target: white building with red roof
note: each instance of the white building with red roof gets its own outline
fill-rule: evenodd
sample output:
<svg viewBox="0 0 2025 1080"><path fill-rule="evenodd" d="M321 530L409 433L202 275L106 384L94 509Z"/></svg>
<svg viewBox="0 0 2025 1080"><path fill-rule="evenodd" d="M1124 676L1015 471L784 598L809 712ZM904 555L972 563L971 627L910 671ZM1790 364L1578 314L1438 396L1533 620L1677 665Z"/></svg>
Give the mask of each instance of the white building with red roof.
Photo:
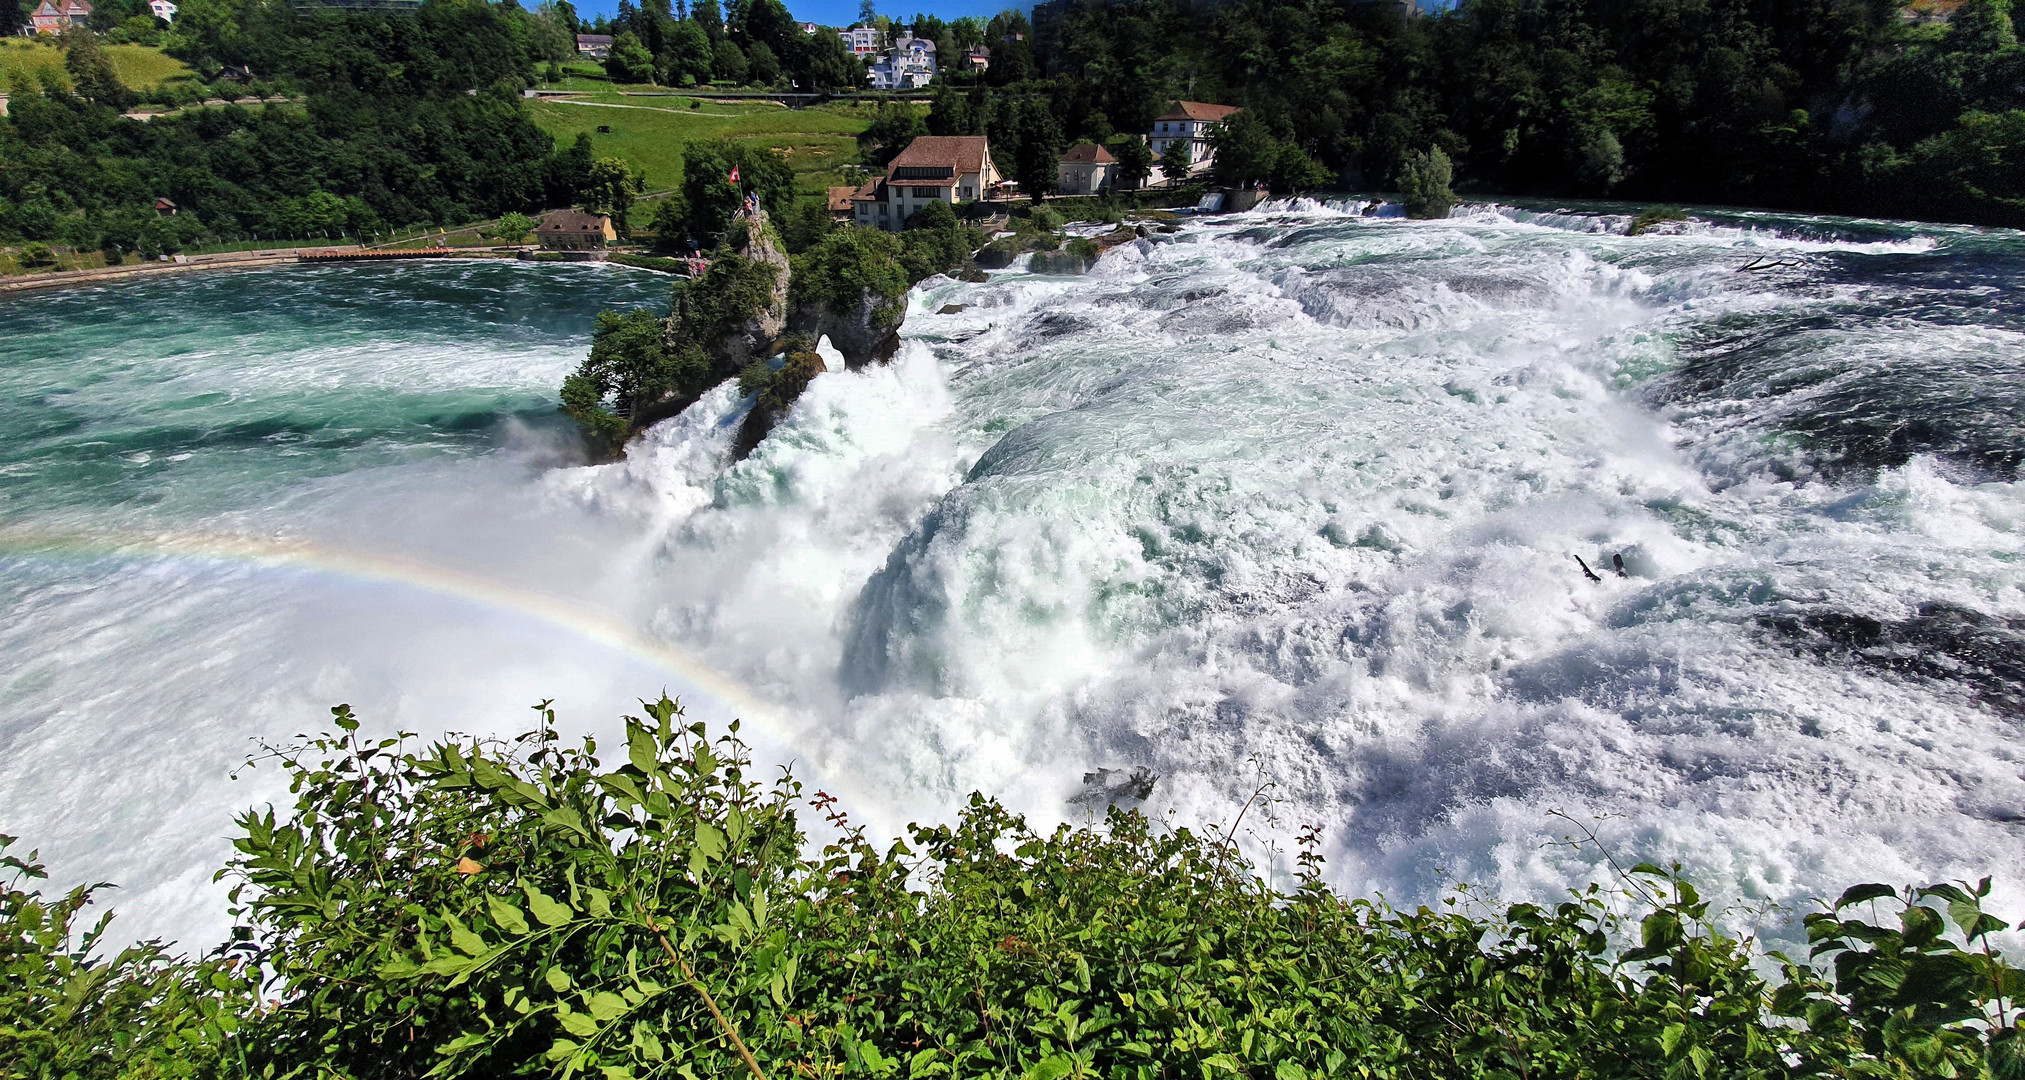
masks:
<svg viewBox="0 0 2025 1080"><path fill-rule="evenodd" d="M889 164L885 178L868 183L853 194L854 221L859 225L899 231L913 214L932 201L954 204L976 201L1002 181L991 159L985 136L919 136Z"/></svg>
<svg viewBox="0 0 2025 1080"><path fill-rule="evenodd" d="M1098 195L1109 191L1113 186L1118 165L1116 158L1104 147L1092 142L1082 142L1070 149L1059 158L1057 191L1064 195Z"/></svg>
<svg viewBox="0 0 2025 1080"><path fill-rule="evenodd" d="M1149 139L1150 148L1157 162L1165 162L1168 152L1184 154L1192 173L1208 169L1213 160L1213 151L1208 141L1211 130L1233 114L1240 111L1238 107L1178 100L1169 111L1156 118Z"/></svg>

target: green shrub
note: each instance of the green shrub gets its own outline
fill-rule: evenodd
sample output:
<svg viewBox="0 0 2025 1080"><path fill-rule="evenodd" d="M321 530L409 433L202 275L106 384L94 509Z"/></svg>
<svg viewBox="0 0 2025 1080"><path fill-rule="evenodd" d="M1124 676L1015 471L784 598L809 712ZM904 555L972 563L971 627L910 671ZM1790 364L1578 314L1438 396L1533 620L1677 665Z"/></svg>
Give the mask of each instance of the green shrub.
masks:
<svg viewBox="0 0 2025 1080"><path fill-rule="evenodd" d="M1421 219L1445 218L1457 201L1452 190L1452 165L1448 156L1437 146L1425 152L1409 154L1401 168L1399 183L1405 209L1409 217Z"/></svg>
<svg viewBox="0 0 2025 1080"><path fill-rule="evenodd" d="M21 249L20 262L25 268L36 269L54 266L57 260L49 245L39 242L30 242Z"/></svg>
<svg viewBox="0 0 2025 1080"><path fill-rule="evenodd" d="M839 316L854 315L867 292L891 302L905 295L910 283L899 262L903 248L900 238L880 230L853 227L834 230L806 253L794 257L791 284L791 303L796 306L816 304Z"/></svg>
<svg viewBox="0 0 2025 1080"><path fill-rule="evenodd" d="M503 215L487 235L513 243L519 242L535 228L535 222L527 216L516 212Z"/></svg>
<svg viewBox="0 0 2025 1080"><path fill-rule="evenodd" d="M78 886L59 898L47 899L24 886L47 875L33 851L24 860L7 853L17 838L0 835L0 1078L57 1077L78 1080L119 1077L190 1077L219 1075L229 1038L254 1003L254 986L243 965L217 959L194 964L171 956L159 942L149 941L106 954L109 913L88 926L81 921L101 885Z"/></svg>
<svg viewBox="0 0 2025 1080"><path fill-rule="evenodd" d="M1323 886L1316 829L1298 837L1297 882L1284 892L1256 878L1223 830L1166 829L1136 812L1109 810L1102 825L1042 831L978 795L947 825L911 827L907 840L878 848L822 792L808 798L789 775L762 784L736 735L716 739L664 697L627 722L611 768L594 742L562 746L544 702L537 729L509 742L365 740L347 708L333 710L339 731L275 753L296 797L292 809L241 815L232 874L246 969L270 973L257 1010L222 965L159 967L191 992L120 1016L128 1047L158 1046L217 1017L179 1073L326 1076L880 1077L1121 1078L1634 1078L1939 1077L2014 1080L2025 1073L2018 1017L2025 981L1989 944L2006 925L1981 910L1990 886L1855 887L1805 923L1823 970L1722 933L1690 882L1650 864L1551 904L1518 903L1492 915L1470 902L1404 912ZM21 992L81 954L30 944L17 931L4 958L23 979L0 983L0 1033L22 1027ZM799 818L813 809L829 842L813 847ZM22 1072L0 1051L0 1076L62 1076L61 1069ZM9 893L7 919L37 902Z"/></svg>

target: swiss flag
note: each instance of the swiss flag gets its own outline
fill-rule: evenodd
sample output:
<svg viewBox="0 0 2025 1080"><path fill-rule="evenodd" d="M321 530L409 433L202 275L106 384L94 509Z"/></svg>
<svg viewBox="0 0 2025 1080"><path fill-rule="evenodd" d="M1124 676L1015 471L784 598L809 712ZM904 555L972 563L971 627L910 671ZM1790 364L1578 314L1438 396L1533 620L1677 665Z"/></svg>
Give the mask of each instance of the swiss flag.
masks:
<svg viewBox="0 0 2025 1080"><path fill-rule="evenodd" d="M738 169L735 165L729 174L729 181L731 185L736 186L739 184L739 173Z"/></svg>

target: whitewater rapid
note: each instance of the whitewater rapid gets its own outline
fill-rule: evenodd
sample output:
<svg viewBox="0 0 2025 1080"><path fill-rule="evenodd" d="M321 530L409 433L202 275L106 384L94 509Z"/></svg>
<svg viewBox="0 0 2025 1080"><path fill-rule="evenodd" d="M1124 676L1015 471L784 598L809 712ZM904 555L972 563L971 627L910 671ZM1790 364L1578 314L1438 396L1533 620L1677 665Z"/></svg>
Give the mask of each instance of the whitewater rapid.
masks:
<svg viewBox="0 0 2025 1080"><path fill-rule="evenodd" d="M2010 233L1732 214L1633 239L1609 213L1476 207L1434 224L1370 218L1311 201L1199 222L1114 250L1083 278L1009 273L918 287L892 364L821 376L750 459L728 461L744 405L728 386L647 433L619 464L579 466L544 407L583 343L556 313L547 328L390 321L347 343L312 342L288 365L251 355L216 372L273 393L320 379L363 401L446 393L483 371L498 402L371 421L307 472L245 478L237 449L191 440L216 468L150 505L65 484L0 486L6 524L114 537L219 534L314 546L329 557L207 562L140 550L57 562L0 554L11 619L0 631L0 829L40 841L67 874L124 880L139 928L200 938L217 932L210 876L230 811L273 790L223 778L252 735L282 739L342 699L381 729L510 731L549 696L573 729L608 734L628 699L669 687L715 720L746 715L766 760L790 762L887 834L984 790L1043 820L1086 820L1134 769L1159 775L1145 806L1185 824L1225 822L1263 786L1246 838L1263 867L1283 873L1295 828L1319 824L1335 884L1414 903L1468 881L1503 899L1540 898L1609 874L1598 850L1557 845L1575 820L1602 834L1619 860L1676 860L1728 901L1788 909L1744 918L1774 930L1805 899L1858 881L1997 876L2006 910L2025 908L2025 652L2018 469L2025 243ZM658 303L658 286L609 271L570 303ZM544 278L494 280L504 311L544 311ZM133 391L135 412L180 399L181 370ZM343 277L309 290L344 309Z"/></svg>

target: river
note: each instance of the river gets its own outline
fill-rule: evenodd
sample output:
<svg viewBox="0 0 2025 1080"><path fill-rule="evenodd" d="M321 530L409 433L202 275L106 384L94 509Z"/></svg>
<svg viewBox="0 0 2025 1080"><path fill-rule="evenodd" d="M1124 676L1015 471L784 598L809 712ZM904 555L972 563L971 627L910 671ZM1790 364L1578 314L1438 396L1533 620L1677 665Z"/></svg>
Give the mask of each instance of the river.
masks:
<svg viewBox="0 0 2025 1080"><path fill-rule="evenodd" d="M894 363L820 378L749 460L727 462L743 406L728 387L646 434L623 463L588 466L552 404L599 308L664 304L666 279L622 268L464 263L199 275L8 299L0 313L0 829L42 849L56 881L115 880L120 932L207 943L225 927L217 868L235 810L284 795L273 767L236 767L350 704L373 732L513 734L550 698L565 729L610 738L633 699L668 689L713 723L743 716L759 759L792 765L884 833L986 790L1043 820L1085 820L1137 770L1157 777L1144 806L1182 823L1225 822L1263 786L1244 833L1262 867L1283 869L1295 829L1317 824L1335 884L1417 903L1465 881L1503 899L1540 898L1609 874L1600 851L1555 843L1581 823L1620 859L1672 860L1772 928L1805 900L1856 881L1998 876L2001 911L2025 911L2025 441L2025 238L2017 233L1743 213L1630 239L1608 208L1468 207L1442 223L1358 217L1343 203L1303 201L1200 222L1112 252L1085 278L1008 273L917 288Z"/></svg>

